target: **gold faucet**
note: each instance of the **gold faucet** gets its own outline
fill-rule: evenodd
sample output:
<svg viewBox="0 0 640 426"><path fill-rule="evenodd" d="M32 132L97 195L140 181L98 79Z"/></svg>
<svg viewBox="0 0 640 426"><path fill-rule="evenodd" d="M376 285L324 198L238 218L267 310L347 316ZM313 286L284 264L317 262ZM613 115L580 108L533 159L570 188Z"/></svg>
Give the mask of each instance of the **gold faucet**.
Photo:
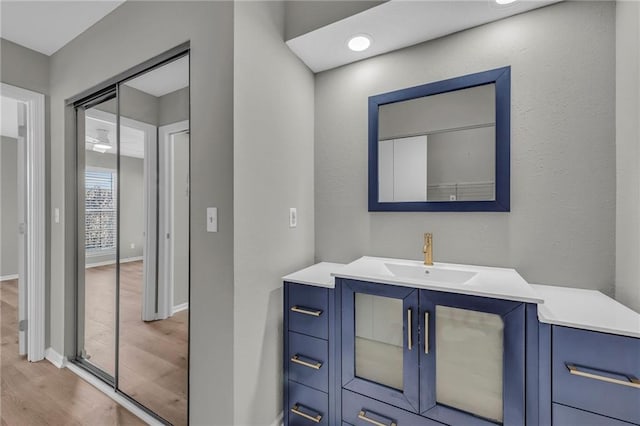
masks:
<svg viewBox="0 0 640 426"><path fill-rule="evenodd" d="M424 258L424 264L428 266L433 266L433 240L432 233L424 233L424 244L423 248Z"/></svg>

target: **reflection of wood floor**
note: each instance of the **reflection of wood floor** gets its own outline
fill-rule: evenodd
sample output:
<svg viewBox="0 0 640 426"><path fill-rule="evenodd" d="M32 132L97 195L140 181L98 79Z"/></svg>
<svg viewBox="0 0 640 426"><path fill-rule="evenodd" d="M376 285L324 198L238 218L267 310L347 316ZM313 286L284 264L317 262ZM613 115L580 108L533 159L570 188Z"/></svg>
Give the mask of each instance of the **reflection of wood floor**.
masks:
<svg viewBox="0 0 640 426"><path fill-rule="evenodd" d="M146 322L141 320L143 282L142 277L143 262L139 261L121 264L120 285L120 369L119 386L121 390L175 425L186 424L187 402L188 320L188 311L182 311L165 320ZM115 265L110 265L86 269L85 349L90 356L90 361L113 375L114 363L114 329Z"/></svg>
<svg viewBox="0 0 640 426"><path fill-rule="evenodd" d="M0 334L1 338L0 357L0 392L1 396L0 407L1 426L10 425L145 425L142 421L95 388L67 369L59 369L47 361L32 363L18 355L17 318L17 280L0 282Z"/></svg>

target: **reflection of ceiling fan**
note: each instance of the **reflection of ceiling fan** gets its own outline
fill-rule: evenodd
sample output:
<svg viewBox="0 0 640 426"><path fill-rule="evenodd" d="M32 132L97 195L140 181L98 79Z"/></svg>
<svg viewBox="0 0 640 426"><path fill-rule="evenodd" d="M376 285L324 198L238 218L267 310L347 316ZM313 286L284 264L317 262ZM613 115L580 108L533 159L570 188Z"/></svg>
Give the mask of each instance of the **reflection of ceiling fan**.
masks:
<svg viewBox="0 0 640 426"><path fill-rule="evenodd" d="M96 129L97 137L87 136L86 139L87 142L93 144L93 150L98 152L103 153L113 148L113 146L110 141L108 137L109 131L105 129Z"/></svg>

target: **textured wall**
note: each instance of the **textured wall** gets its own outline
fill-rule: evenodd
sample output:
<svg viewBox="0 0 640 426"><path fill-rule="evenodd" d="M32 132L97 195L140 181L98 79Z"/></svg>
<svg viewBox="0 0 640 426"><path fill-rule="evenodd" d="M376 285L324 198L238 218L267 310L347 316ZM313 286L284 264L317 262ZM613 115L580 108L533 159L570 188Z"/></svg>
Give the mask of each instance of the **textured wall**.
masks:
<svg viewBox="0 0 640 426"><path fill-rule="evenodd" d="M51 58L51 190L52 206L61 207L62 223L52 225L51 272L51 314L49 320L52 347L69 355L74 343L73 244L73 190L74 157L73 128L64 107L64 100L102 81L186 41L191 42L191 166L192 176L191 195L190 276L191 280L190 413L192 424L232 424L233 338L233 189L231 184L233 171L233 2L197 2L148 1L144 2L126 2L57 52ZM206 233L205 209L209 206L219 207L219 233Z"/></svg>
<svg viewBox="0 0 640 426"><path fill-rule="evenodd" d="M235 274L234 319L234 425L258 425L273 424L282 408L282 276L313 263L314 242L313 175L313 75L283 43L283 28L284 10L282 2L235 2L234 105L234 264ZM299 218L297 229L288 228L289 207L297 207Z"/></svg>
<svg viewBox="0 0 640 426"><path fill-rule="evenodd" d="M18 180L18 140L13 138L2 136L0 143L0 276L14 275L18 273L19 269L18 246Z"/></svg>
<svg viewBox="0 0 640 426"><path fill-rule="evenodd" d="M610 2L563 2L432 41L318 74L316 80L315 146L316 260L348 262L362 255L379 255L416 259L421 258L422 232L434 232L434 256L436 261L515 267L530 282L598 289L613 294L615 235L615 162L614 129L615 4ZM371 95L507 65L512 66L511 213L368 213L367 208L367 98Z"/></svg>
<svg viewBox="0 0 640 426"><path fill-rule="evenodd" d="M640 137L640 3L633 1L618 1L616 13L616 157L617 161L616 216L616 281L615 296L619 301L640 312Z"/></svg>

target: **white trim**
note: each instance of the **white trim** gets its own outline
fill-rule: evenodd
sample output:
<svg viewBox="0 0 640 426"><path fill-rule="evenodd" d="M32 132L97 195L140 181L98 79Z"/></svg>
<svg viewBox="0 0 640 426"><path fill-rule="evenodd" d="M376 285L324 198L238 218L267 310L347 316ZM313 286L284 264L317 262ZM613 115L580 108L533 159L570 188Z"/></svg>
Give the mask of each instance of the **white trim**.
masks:
<svg viewBox="0 0 640 426"><path fill-rule="evenodd" d="M19 278L19 275L17 274L10 274L12 275L8 275L0 276L0 282L5 281L15 280Z"/></svg>
<svg viewBox="0 0 640 426"><path fill-rule="evenodd" d="M151 416L132 402L117 392L112 387L80 367L72 363L66 363L66 368L96 388L104 394L149 425L156 426L164 426L158 420Z"/></svg>
<svg viewBox="0 0 640 426"><path fill-rule="evenodd" d="M27 360L32 361L43 360L45 353L45 201L45 141L44 116L45 112L44 95L32 91L1 83L0 88L1 95L21 101L27 105L26 165L27 185L25 193L26 197L26 235L27 255L26 264L27 292L28 296L27 305L28 330L27 337Z"/></svg>
<svg viewBox="0 0 640 426"><path fill-rule="evenodd" d="M67 362L65 357L64 357L56 351L51 347L50 347L45 350L45 359L52 363L52 364L58 368L65 368Z"/></svg>
<svg viewBox="0 0 640 426"><path fill-rule="evenodd" d="M189 120L185 120L158 127L159 169L163 170L159 191L160 211L158 216L159 224L159 236L164 236L158 240L158 258L162 260L162 266L158 279L158 306L157 319L163 319L168 318L176 312L173 299L174 289L174 267L173 242L174 230L172 213L173 195L173 177L174 173L173 160L173 146L171 138L173 134L189 131L190 127ZM171 235L170 239L165 238L166 234Z"/></svg>
<svg viewBox="0 0 640 426"><path fill-rule="evenodd" d="M187 302L184 303L172 306L171 314L172 316L177 313L185 310L189 309L189 303Z"/></svg>
<svg viewBox="0 0 640 426"><path fill-rule="evenodd" d="M115 259L111 260L103 261L100 262L90 263L85 264L85 269L87 269L102 266L112 265L116 263ZM132 257L128 258L120 259L120 263L126 263L140 261L144 260L144 256L139 256L137 257Z"/></svg>

